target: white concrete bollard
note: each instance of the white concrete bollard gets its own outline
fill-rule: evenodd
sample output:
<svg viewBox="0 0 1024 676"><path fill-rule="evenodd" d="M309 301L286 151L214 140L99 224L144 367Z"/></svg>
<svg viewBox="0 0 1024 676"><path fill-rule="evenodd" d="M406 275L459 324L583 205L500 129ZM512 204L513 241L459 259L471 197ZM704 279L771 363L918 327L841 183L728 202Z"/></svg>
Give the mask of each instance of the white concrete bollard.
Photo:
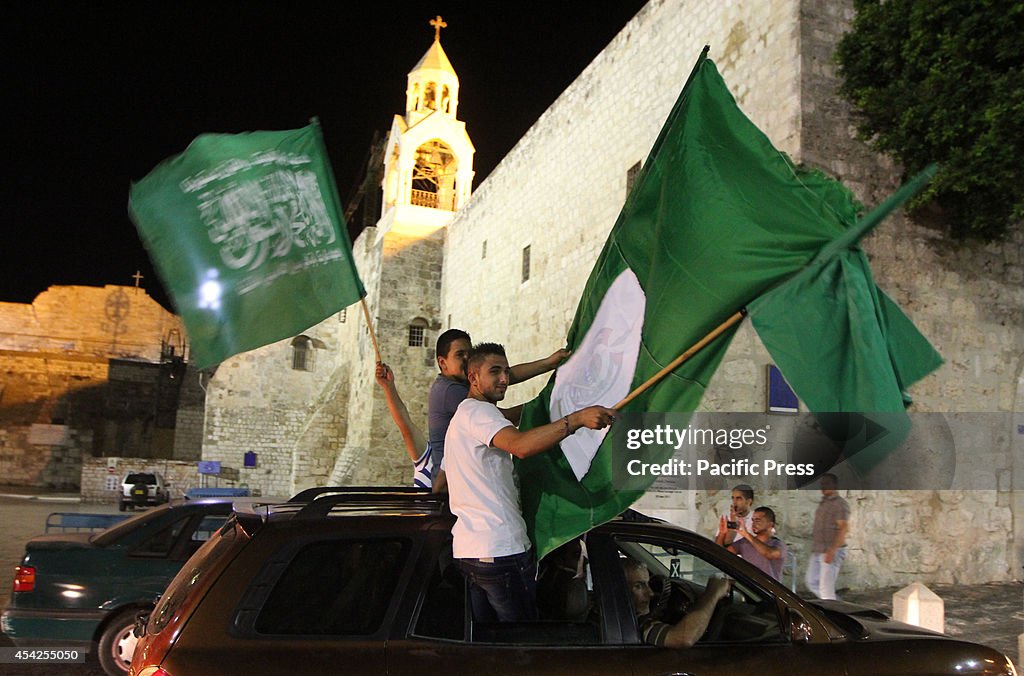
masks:
<svg viewBox="0 0 1024 676"><path fill-rule="evenodd" d="M896 592L893 596L893 619L902 622L939 632L944 632L944 603L942 599L923 584L915 582Z"/></svg>

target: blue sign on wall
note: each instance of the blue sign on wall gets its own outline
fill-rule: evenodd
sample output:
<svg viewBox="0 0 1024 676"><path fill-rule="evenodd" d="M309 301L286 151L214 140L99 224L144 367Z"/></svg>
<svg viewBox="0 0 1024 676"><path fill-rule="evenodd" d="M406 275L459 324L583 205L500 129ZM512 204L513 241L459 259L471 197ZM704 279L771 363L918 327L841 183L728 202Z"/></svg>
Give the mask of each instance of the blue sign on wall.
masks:
<svg viewBox="0 0 1024 676"><path fill-rule="evenodd" d="M768 381L767 385L768 395L768 411L778 413L798 413L800 408L797 396L785 380L779 369L774 365L768 365Z"/></svg>
<svg viewBox="0 0 1024 676"><path fill-rule="evenodd" d="M197 464L199 474L208 475L219 475L221 471L221 461L199 461Z"/></svg>
<svg viewBox="0 0 1024 676"><path fill-rule="evenodd" d="M243 461L243 466L246 468L255 468L257 465L257 453L250 451L244 454Z"/></svg>

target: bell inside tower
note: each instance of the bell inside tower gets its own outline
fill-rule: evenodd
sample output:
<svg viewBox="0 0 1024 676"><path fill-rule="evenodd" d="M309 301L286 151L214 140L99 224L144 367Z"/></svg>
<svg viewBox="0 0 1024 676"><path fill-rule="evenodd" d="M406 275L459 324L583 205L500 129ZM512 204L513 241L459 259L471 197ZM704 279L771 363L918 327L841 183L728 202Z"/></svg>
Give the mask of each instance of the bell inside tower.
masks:
<svg viewBox="0 0 1024 676"><path fill-rule="evenodd" d="M412 187L411 204L450 211L456 210L456 177L457 161L449 146L438 140L432 140L418 147L416 152L412 178Z"/></svg>

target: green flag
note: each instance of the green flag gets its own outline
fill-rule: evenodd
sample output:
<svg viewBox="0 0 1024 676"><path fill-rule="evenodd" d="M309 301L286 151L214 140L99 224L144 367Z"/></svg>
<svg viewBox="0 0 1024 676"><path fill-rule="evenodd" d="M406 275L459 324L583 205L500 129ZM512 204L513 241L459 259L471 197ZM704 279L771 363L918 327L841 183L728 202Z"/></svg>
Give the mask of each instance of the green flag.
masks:
<svg viewBox="0 0 1024 676"><path fill-rule="evenodd" d="M166 160L130 189L129 212L188 332L193 360L199 368L214 365L232 355L295 335L366 295L354 265L338 196L318 123L314 120L309 126L297 130L235 134L207 134L197 137L182 154Z"/></svg>
<svg viewBox="0 0 1024 676"><path fill-rule="evenodd" d="M859 207L841 184L794 166L739 109L705 50L670 114L588 280L567 339L574 356L559 369L540 395L524 407L522 429L539 425L590 404L613 405L749 302L791 278L855 225ZM561 449L518 462L524 515L532 538L541 556L564 542L617 515L637 499L654 479L650 476L626 490L615 490L610 435L583 429L561 443ZM670 412L695 410L734 333L735 325L623 409L627 412Z"/></svg>
<svg viewBox="0 0 1024 676"><path fill-rule="evenodd" d="M867 471L903 442L910 430L910 421L904 412L911 399L906 388L941 365L941 357L891 299L876 286L865 254L855 243L901 203L921 190L937 171L931 166L820 252L807 267L780 286L758 297L747 306L754 329L789 383L811 411L818 413L855 412L874 418L887 432L845 443L844 454L859 470ZM830 419L818 416L827 429Z"/></svg>

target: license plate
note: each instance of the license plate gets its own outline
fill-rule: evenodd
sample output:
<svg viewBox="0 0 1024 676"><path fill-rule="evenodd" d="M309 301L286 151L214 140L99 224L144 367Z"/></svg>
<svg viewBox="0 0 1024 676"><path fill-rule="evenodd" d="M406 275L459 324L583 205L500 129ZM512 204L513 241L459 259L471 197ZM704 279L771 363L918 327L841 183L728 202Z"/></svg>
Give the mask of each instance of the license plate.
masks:
<svg viewBox="0 0 1024 676"><path fill-rule="evenodd" d="M134 496L135 495L141 495L143 496L147 494L147 491L143 489L137 489L133 491Z"/></svg>

